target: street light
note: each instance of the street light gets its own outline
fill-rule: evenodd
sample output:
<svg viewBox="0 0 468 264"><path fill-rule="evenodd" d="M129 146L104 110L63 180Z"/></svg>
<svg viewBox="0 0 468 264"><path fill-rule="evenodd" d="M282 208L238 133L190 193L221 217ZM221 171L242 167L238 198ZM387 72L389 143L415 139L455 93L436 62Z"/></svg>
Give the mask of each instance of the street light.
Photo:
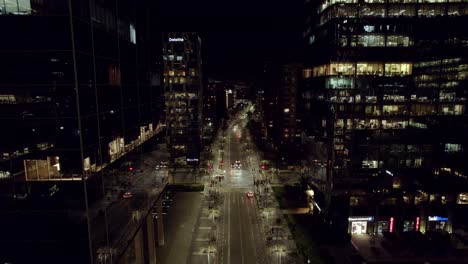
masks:
<svg viewBox="0 0 468 264"><path fill-rule="evenodd" d="M273 251L276 252L278 255L278 264L281 264L281 261L282 255L286 253L286 250L284 246L280 247L277 245L275 250Z"/></svg>
<svg viewBox="0 0 468 264"><path fill-rule="evenodd" d="M215 252L215 248L212 246L210 246L204 250L204 253L207 253L207 258L208 264L210 263L210 254L214 254Z"/></svg>

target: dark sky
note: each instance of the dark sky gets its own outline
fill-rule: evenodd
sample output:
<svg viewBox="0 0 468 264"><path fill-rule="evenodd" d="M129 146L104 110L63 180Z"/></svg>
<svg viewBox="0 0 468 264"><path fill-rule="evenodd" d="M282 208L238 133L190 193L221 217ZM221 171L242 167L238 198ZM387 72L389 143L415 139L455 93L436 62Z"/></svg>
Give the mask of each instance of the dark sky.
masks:
<svg viewBox="0 0 468 264"><path fill-rule="evenodd" d="M251 0L225 1L172 0L162 4L161 9L158 13L163 31L196 31L201 33L205 57L206 74L210 77L221 79L254 79L261 73L263 62L267 60L275 60L299 55L303 19L302 10L303 0L281 0L277 1Z"/></svg>

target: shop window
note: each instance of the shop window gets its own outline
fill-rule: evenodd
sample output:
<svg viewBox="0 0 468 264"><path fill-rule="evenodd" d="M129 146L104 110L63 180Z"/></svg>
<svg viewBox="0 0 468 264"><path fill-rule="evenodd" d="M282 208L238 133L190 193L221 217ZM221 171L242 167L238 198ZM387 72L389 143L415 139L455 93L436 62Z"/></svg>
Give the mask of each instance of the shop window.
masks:
<svg viewBox="0 0 468 264"><path fill-rule="evenodd" d="M168 59L169 61L173 61L174 59L174 55L168 55Z"/></svg>

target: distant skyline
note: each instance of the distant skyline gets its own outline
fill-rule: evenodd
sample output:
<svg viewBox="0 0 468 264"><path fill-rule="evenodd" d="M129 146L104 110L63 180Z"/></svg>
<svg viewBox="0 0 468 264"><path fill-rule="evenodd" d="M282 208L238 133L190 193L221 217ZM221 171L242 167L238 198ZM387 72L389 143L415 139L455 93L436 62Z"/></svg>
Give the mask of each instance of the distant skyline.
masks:
<svg viewBox="0 0 468 264"><path fill-rule="evenodd" d="M195 31L200 32L203 38L204 62L207 77L218 79L241 79L252 80L258 78L262 71L262 65L265 60L281 60L285 55L298 57L303 26L302 0L267 1L263 0L255 1L240 0L231 2L174 0L161 3L160 13L156 14L162 31Z"/></svg>

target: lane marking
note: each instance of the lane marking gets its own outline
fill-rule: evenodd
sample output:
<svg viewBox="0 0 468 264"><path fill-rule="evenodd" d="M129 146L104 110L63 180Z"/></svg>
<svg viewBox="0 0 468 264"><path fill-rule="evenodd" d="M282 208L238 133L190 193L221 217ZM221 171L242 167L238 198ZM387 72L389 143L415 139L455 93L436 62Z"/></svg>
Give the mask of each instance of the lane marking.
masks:
<svg viewBox="0 0 468 264"><path fill-rule="evenodd" d="M241 264L245 263L244 262L244 251L243 246L242 229L242 225L241 223L240 210L238 216L238 221L240 241L241 257ZM241 196L236 196L239 198L241 198Z"/></svg>
<svg viewBox="0 0 468 264"><path fill-rule="evenodd" d="M207 230L211 230L213 228L210 226L206 227L204 226L200 226L199 229Z"/></svg>
<svg viewBox="0 0 468 264"><path fill-rule="evenodd" d="M228 240L227 238L228 246L228 264L230 264L230 257L231 253L230 240L231 234L230 236L230 231L231 215L231 206L228 206L228 216L227 214L228 220ZM229 193L228 192L229 203L231 199L231 194Z"/></svg>

